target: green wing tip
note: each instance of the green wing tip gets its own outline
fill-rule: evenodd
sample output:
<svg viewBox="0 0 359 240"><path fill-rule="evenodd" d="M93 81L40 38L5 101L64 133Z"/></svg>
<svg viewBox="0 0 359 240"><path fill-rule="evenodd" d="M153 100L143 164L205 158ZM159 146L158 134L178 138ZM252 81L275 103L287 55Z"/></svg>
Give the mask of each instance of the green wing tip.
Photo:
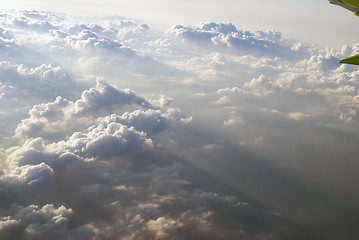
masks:
<svg viewBox="0 0 359 240"><path fill-rule="evenodd" d="M342 63L347 64L359 65L359 54L345 59L343 59L338 62Z"/></svg>

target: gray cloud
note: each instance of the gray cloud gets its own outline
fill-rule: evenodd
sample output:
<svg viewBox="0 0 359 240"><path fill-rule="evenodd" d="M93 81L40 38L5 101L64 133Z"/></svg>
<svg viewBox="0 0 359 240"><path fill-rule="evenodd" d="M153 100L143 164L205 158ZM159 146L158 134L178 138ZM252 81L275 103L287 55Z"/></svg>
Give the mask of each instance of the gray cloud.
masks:
<svg viewBox="0 0 359 240"><path fill-rule="evenodd" d="M147 101L128 91L124 92L100 81L97 86L83 92L81 99L74 102L57 99L55 102L42 105L49 107L47 111L40 111L40 106L33 108L31 121L36 122L36 118L45 118L59 125L64 119L64 114L68 114L68 121L76 122L79 118L98 114L95 108L90 104L94 98L102 100L105 94L113 94L120 99L112 105L120 108L133 103L136 108L145 109L126 112L121 116L103 111L104 117L86 119L92 124L87 127L77 128L70 137L63 136L63 140L57 141L47 139L48 144L41 138L30 139L22 145L8 150L5 157L6 167L0 182L3 195L2 204L5 207L17 202L24 206L17 206L1 219L0 233L4 238L25 239L35 238L40 239L50 236L60 239L137 239L141 238L164 239L169 237L174 239L199 238L217 239L221 237L238 238L252 235L243 231L233 232L232 226L241 230L241 221L233 217L221 219L222 210L226 209L240 213L248 207L248 203L242 203L235 197L221 195L196 188L179 174L183 169L181 164L160 153L155 140L148 137L159 133L170 126L160 121L178 122L182 124L184 120L178 113L178 109L170 109L168 101L162 98L157 101L159 108L151 108ZM108 107L108 101L96 101L104 105ZM80 101L82 108L76 105ZM158 129L158 124L164 125ZM232 223L228 225L223 222Z"/></svg>
<svg viewBox="0 0 359 240"><path fill-rule="evenodd" d="M72 210L62 206L56 208L53 204L48 204L42 207L34 205L25 206L12 206L13 215L1 219L0 224L0 236L5 239L47 239L50 237L53 239L95 239L96 234L90 225L83 226L76 229L67 229L67 226Z"/></svg>

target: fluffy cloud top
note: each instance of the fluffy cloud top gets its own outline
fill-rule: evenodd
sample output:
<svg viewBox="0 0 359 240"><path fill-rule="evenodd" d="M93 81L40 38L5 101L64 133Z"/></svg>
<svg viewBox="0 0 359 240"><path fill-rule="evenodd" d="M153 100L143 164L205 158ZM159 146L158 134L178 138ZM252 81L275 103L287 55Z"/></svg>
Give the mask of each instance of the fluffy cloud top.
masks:
<svg viewBox="0 0 359 240"><path fill-rule="evenodd" d="M221 196L191 187L189 182L182 179L178 173L182 167L173 161L157 155L153 150L153 140L147 137L165 130L170 122L184 123L178 109L168 107L169 101L158 100L159 106L155 108L147 101L128 90L122 91L103 82L98 82L96 87L84 91L80 99L74 102L59 97L54 102L36 106L30 111L31 117L20 126L27 124L28 129L36 129L38 136L46 135L46 128L36 127L32 124L40 119L50 121L56 130L67 119L77 125L76 130L71 136L60 141L54 141L49 138L46 143L41 137L26 141L23 145L7 150L5 159L6 166L0 180L3 207L11 205L9 213L2 218L0 224L0 235L6 239L43 239L53 236L57 239L132 239L145 238L162 239L170 237L181 239L187 236L218 236L213 234L218 231L226 236L228 229L216 226L216 218L212 218L219 205L240 210L239 204L235 197ZM129 104L140 109L125 113L121 116L110 112L117 111ZM47 201L51 203L40 206L34 205L21 206L10 204L18 200L23 203L40 202ZM85 118L89 122L88 126L80 126ZM87 214L90 206L95 209L93 213ZM175 212L168 212L168 208L176 208ZM57 209L54 204L63 204ZM76 223L73 228L72 217ZM101 215L108 216L104 220Z"/></svg>
<svg viewBox="0 0 359 240"><path fill-rule="evenodd" d="M232 23L218 23L211 22L209 23L205 23L195 27L186 27L179 25L175 26L171 29L171 33L175 36L190 44L194 43L199 47L205 46L213 49L217 49L217 51L225 51L229 53L234 51L235 54L261 56L279 56L288 58L291 53L291 46L281 38L281 33L272 31L257 31L253 33L248 31L238 30Z"/></svg>
<svg viewBox="0 0 359 240"><path fill-rule="evenodd" d="M178 109L169 107L165 105L156 107L146 100L138 96L133 91L127 90L121 90L101 81L97 81L97 86L84 91L81 95L81 98L73 102L59 97L53 102L34 106L29 112L30 117L21 121L16 130L16 137L32 137L41 136L46 138L59 136L63 137L77 130L90 128L93 134L97 135L104 131L114 134L118 130L122 132L132 131L132 126L145 134L150 134L165 130L167 125L173 121L187 122L186 118L181 115ZM102 126L95 131L95 127L91 127L94 121ZM141 108L133 111L124 111L129 110L134 107Z"/></svg>
<svg viewBox="0 0 359 240"><path fill-rule="evenodd" d="M5 239L18 239L22 238L29 239L46 239L50 238L57 239L93 239L94 233L90 226L85 226L70 230L66 228L69 221L69 218L73 211L63 206L56 208L53 204L48 204L40 208L39 206L31 205L25 207L23 206L13 206L11 210L14 215L7 217L3 217L0 222L0 236Z"/></svg>

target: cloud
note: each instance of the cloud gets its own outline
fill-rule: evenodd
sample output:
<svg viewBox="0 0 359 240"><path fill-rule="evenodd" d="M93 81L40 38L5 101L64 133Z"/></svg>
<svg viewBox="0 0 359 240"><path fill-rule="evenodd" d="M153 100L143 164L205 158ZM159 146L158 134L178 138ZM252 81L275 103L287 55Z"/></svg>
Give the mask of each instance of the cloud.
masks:
<svg viewBox="0 0 359 240"><path fill-rule="evenodd" d="M171 116L167 115L166 113L162 113L161 110L149 109L144 111L142 110L136 110L132 112L125 112L122 116L113 115L105 120L111 121L111 119L116 122L121 123L127 126L132 126L141 131L145 132L149 135L160 132L166 129L171 121Z"/></svg>
<svg viewBox="0 0 359 240"><path fill-rule="evenodd" d="M270 93L272 89L272 84L271 80L262 75L258 78L255 78L248 82L243 85L244 88L251 89L251 91L258 95L265 95Z"/></svg>
<svg viewBox="0 0 359 240"><path fill-rule="evenodd" d="M119 30L118 35L120 39L125 40L137 40L143 38L143 36L147 35L148 29L149 31L149 26L146 24L138 24L140 25L134 24L132 22L131 26L136 25L132 28L123 28Z"/></svg>
<svg viewBox="0 0 359 240"><path fill-rule="evenodd" d="M219 23L209 22L194 27L177 25L172 28L170 32L176 37L180 39L189 45L194 43L197 47L204 48L209 48L210 50L225 51L228 53L233 50L235 54L243 55L262 56L280 56L284 58L292 57L292 46L284 41L281 37L281 33L273 31L257 31L253 33L248 31L238 30L232 23Z"/></svg>
<svg viewBox="0 0 359 240"><path fill-rule="evenodd" d="M222 148L222 146L220 145L214 144L211 144L207 145L203 146L203 147L202 149L207 151L211 151L216 150Z"/></svg>
<svg viewBox="0 0 359 240"><path fill-rule="evenodd" d="M67 225L70 217L73 211L63 206L57 208L51 204L47 204L46 206L40 207L36 205L22 206L14 205L11 210L13 215L2 218L0 222L0 236L5 239L47 239L50 237L54 239L95 239L95 232L90 225L79 227L75 229L68 229Z"/></svg>
<svg viewBox="0 0 359 240"><path fill-rule="evenodd" d="M10 175L17 176L19 181L25 183L29 186L31 187L35 185L39 185L43 183L43 182L47 182L52 177L52 173L53 173L52 169L44 163L43 162L39 164L31 166L27 165L15 168L10 174Z"/></svg>
<svg viewBox="0 0 359 240"><path fill-rule="evenodd" d="M21 194L31 194L34 190L35 192L39 189L46 187L51 180L53 176L53 169L43 162L39 164L35 165L31 165L15 166L11 169L7 171L7 173L2 175L0 179L0 190L2 197L0 202L0 206L5 208L10 205L15 198Z"/></svg>
<svg viewBox="0 0 359 240"><path fill-rule="evenodd" d="M0 18L0 23L6 30L14 33L14 37L23 39L31 49L23 47L27 51L19 51L21 56L25 52L32 52L32 56L40 52L48 58L46 59L40 59L48 61L53 64L61 62L63 66L73 69L77 73L81 72L96 77L101 73L102 76L114 78L118 77L119 69L122 75L145 74L148 76L156 74L167 75L173 73L181 74L178 70L152 58L148 55L136 51L137 47L131 48L135 45L130 43L135 39L138 40L140 36L143 36L143 41L137 41L137 45L151 41L147 35L148 25L138 23L118 17L93 19L98 23L84 23L78 18L62 14L56 14L48 12L28 11L5 12ZM37 56L37 61L44 56ZM42 44L38 44L39 39L41 39ZM30 53L25 56L31 58ZM19 60L17 56L15 60Z"/></svg>
<svg viewBox="0 0 359 240"><path fill-rule="evenodd" d="M215 101L213 103L217 105L224 105L230 102L230 100L228 96L222 96L222 97Z"/></svg>
<svg viewBox="0 0 359 240"><path fill-rule="evenodd" d="M137 151L148 148L152 148L152 141L149 139L147 139L145 134L137 131L132 127L128 128L128 127L121 124L112 122L105 126L99 126L86 134L74 133L68 141L59 144L67 147L70 151L83 156L90 158L96 158L105 159L109 157L120 155L130 151Z"/></svg>
<svg viewBox="0 0 359 240"><path fill-rule="evenodd" d="M119 51L124 50L128 52L126 53L131 53L131 50L121 49L122 45L117 41L111 41L111 40L101 36L94 32L88 29L85 29L80 32L77 33L77 35L67 35L64 39L65 43L75 49L80 50L88 48L95 48L106 49L114 51ZM66 33L62 33L61 35L66 35Z"/></svg>
<svg viewBox="0 0 359 240"><path fill-rule="evenodd" d="M67 136L63 135L58 142L52 138L43 139L39 137L28 140L23 144L7 150L4 157L6 165L0 181L3 208L12 206L12 210L1 219L0 233L4 238L25 239L31 238L44 239L51 236L61 239L112 239L119 236L123 239L137 239L145 238L162 239L171 237L175 239L204 237L215 239L219 236L232 236L232 230L217 222L223 208L242 211L238 200L232 196L223 196L196 188L178 173L183 169L182 164L168 158L167 152L163 157L156 147L156 138L151 138L176 122L183 124L184 118L178 110L169 106L170 102L163 97L153 102L156 106L128 90L124 91L102 82L98 82L97 86L84 91L81 98L74 102L58 98L53 102L36 106L31 111L31 122L35 122L39 119L46 119L55 124L54 128L59 129L60 125L67 121L80 125L79 119L85 118L90 124L74 129L61 129L73 134ZM125 112L122 116L111 112L127 106L140 109ZM45 135L46 129L38 130L38 136ZM215 151L217 145L207 147ZM19 201L25 206L13 205ZM104 105L93 106L93 102ZM230 217L229 222L238 221ZM242 233L233 235L239 237ZM104 111L98 112L99 107Z"/></svg>
<svg viewBox="0 0 359 240"><path fill-rule="evenodd" d="M12 18L11 24L20 29L32 30L41 31L47 31L57 29L59 28L59 26L53 25L49 22L45 20L34 19L20 18L14 18L13 20Z"/></svg>
<svg viewBox="0 0 359 240"><path fill-rule="evenodd" d="M103 111L103 107L109 112L113 112L115 107L120 107L124 105L131 105L131 104L140 106L145 107L149 107L149 103L145 100L139 97L137 97L135 93L127 89L127 90L120 91L114 87L100 81L97 84L96 88L92 88L83 92L81 96L81 99L75 102L75 108L77 108L79 112L86 111Z"/></svg>
<svg viewBox="0 0 359 240"><path fill-rule="evenodd" d="M298 121L309 117L309 115L308 114L298 113L300 112L296 112L294 113L290 113L286 116L289 118L291 118Z"/></svg>
<svg viewBox="0 0 359 240"><path fill-rule="evenodd" d="M357 70L348 66L340 65L336 62L340 59L341 52L328 49L322 49L314 51L310 58L291 63L281 62L280 72L276 66L266 65L267 67L272 69L268 74L262 75L253 78L235 86L225 88L221 88L216 92L220 94L220 99L226 98L226 104L227 106L237 102L239 98L243 99L250 96L255 96L270 101L266 104L269 105L272 100L274 104L273 109L280 109L280 111L286 113L283 116L293 117L295 112L306 112L302 117L309 116L322 119L322 121L328 122L328 118L322 118L321 115L331 116L331 120L340 119L341 113L352 116L353 117L343 117L344 122L351 123L356 119L353 115L355 107L348 102L354 103L357 95L358 89L356 82L357 74ZM297 102L292 104L290 108L281 109L282 107L287 106L281 103L287 102L293 95L297 95ZM325 113L323 113L323 109L319 111L313 109L326 102L324 109ZM308 106L312 107L313 111L308 110ZM298 119L298 115L293 119Z"/></svg>
<svg viewBox="0 0 359 240"><path fill-rule="evenodd" d="M26 96L31 96L33 93L33 98L39 95L44 95L41 99L48 99L57 97L56 93L68 97L72 97L71 93L73 93L76 88L79 88L79 84L74 81L72 75L63 70L60 66L44 65L46 64L33 68L28 68L24 65L12 64L9 62L0 62L0 72L1 82L4 93L9 95L11 97L22 98ZM74 90L70 91L66 90L69 84L73 84ZM55 88L58 92L54 93Z"/></svg>
<svg viewBox="0 0 359 240"><path fill-rule="evenodd" d="M0 48L4 54L0 55L0 114L1 118L0 159L0 238L9 239L112 239L306 239L331 238L355 218L355 184L357 177L356 164L359 91L358 86L358 72L355 67L337 64L337 60L358 51L357 44L337 50L286 39L280 33L269 30L251 32L239 29L231 23L203 23L196 26L176 25L166 33L154 32L149 25L117 16L107 17L83 18L54 13L31 11L12 11L0 15ZM332 228L333 214L344 221Z"/></svg>
<svg viewBox="0 0 359 240"><path fill-rule="evenodd" d="M239 117L234 117L236 118L232 118L224 121L223 124L225 126L229 126L237 124L245 124L243 120Z"/></svg>
<svg viewBox="0 0 359 240"><path fill-rule="evenodd" d="M176 232L174 235L173 232L176 227L176 222L175 220L170 218L169 219L163 218L165 217L161 217L155 220L150 220L147 224L147 228L151 231L155 233L156 239L165 239L171 236L176 235Z"/></svg>
<svg viewBox="0 0 359 240"><path fill-rule="evenodd" d="M151 134L165 130L170 123L177 121L185 123L191 119L182 116L180 110L163 105L158 107L154 106L148 101L141 97L137 96L134 92L127 89L121 90L102 81L98 81L96 86L85 91L81 94L81 98L75 101L70 101L58 96L55 101L48 103L34 106L29 112L30 117L22 120L15 131L17 137L35 137L40 136L46 138L63 137L71 133L76 130L83 130L92 126L94 121L98 124L102 123L104 128L113 129L123 129L120 131L126 131L125 126L130 132L133 127L147 134ZM134 107L139 109L132 111L126 111Z"/></svg>
<svg viewBox="0 0 359 240"><path fill-rule="evenodd" d="M14 37L14 35L9 31L2 28L0 28L0 37L3 43L4 43L8 40L12 40Z"/></svg>
<svg viewBox="0 0 359 240"><path fill-rule="evenodd" d="M4 120L3 125L0 131L0 138L6 136L16 128L17 122L21 120L29 109L33 104L38 104L44 101L51 101L59 95L66 97L67 99L71 99L85 88L86 84L75 81L72 75L59 66L45 65L45 64L35 67L27 67L22 64L14 64L10 62L0 62L0 93L1 97L0 108L0 112L7 112L2 116Z"/></svg>

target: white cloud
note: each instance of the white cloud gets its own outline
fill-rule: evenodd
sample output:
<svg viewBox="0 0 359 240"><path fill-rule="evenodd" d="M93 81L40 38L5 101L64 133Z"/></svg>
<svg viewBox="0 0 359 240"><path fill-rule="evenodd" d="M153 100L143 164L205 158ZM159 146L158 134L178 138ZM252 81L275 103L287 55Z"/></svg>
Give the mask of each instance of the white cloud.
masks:
<svg viewBox="0 0 359 240"><path fill-rule="evenodd" d="M0 131L0 138L7 135L16 128L17 122L21 120L29 109L34 104L38 104L44 101L51 101L59 95L61 95L69 99L71 99L83 89L85 84L78 83L74 80L72 75L67 72L62 68L58 66L47 65L43 64L36 67L27 67L22 64L13 64L9 62L0 62L0 92L1 98L0 107L0 111L7 113L3 115L4 125Z"/></svg>
<svg viewBox="0 0 359 240"><path fill-rule="evenodd" d="M224 105L230 102L230 98L229 97L225 95L225 96L220 97L219 99L213 102L215 105Z"/></svg>
<svg viewBox="0 0 359 240"><path fill-rule="evenodd" d="M239 117L234 117L236 118L232 118L224 121L223 124L225 126L229 126L238 124L242 124L242 125L246 123Z"/></svg>
<svg viewBox="0 0 359 240"><path fill-rule="evenodd" d="M90 127L97 128L92 124L95 122L101 125L106 129L110 125L126 132L125 128L132 132L132 127L147 134L151 134L165 130L168 124L177 121L185 123L189 122L190 118L183 117L179 109L169 107L160 102L161 106L157 107L151 105L148 101L141 97L137 96L134 92L127 89L121 90L102 81L98 81L97 86L84 91L81 96L77 101L70 101L59 97L53 102L34 106L29 112L30 116L28 119L23 119L16 129L16 137L36 137L40 136L45 138L67 136L73 132L86 129ZM134 111L127 111L134 108Z"/></svg>
<svg viewBox="0 0 359 240"><path fill-rule="evenodd" d="M23 182L30 186L41 184L43 183L41 182L48 182L50 178L51 179L53 172L51 168L44 163L43 162L39 164L31 166L27 165L15 168L10 174L10 175L17 176L20 182Z"/></svg>
<svg viewBox="0 0 359 240"><path fill-rule="evenodd" d="M129 152L135 152L141 150L141 149L152 148L152 141L146 138L146 134L142 132L138 132L132 127L129 128L121 124L112 122L105 126L101 125L84 134L82 133L75 133L70 137L68 141L58 143L61 147L65 146L65 149L68 149L72 152L90 158L94 157L95 158L105 159L108 157L117 156Z"/></svg>
<svg viewBox="0 0 359 240"><path fill-rule="evenodd" d="M6 40L11 40L15 37L14 36L11 32L0 27L0 37L3 43L6 43Z"/></svg>
<svg viewBox="0 0 359 240"><path fill-rule="evenodd" d="M290 118L291 118L298 121L310 117L310 115L297 112L293 113L290 113L285 117Z"/></svg>
<svg viewBox="0 0 359 240"><path fill-rule="evenodd" d="M187 27L179 25L173 26L170 32L176 37L180 39L189 46L195 44L196 47L217 51L224 51L228 54L243 55L281 57L286 59L297 58L292 51L292 45L281 38L281 33L269 30L270 31L261 31L251 32L237 29L232 23L219 23L209 22L193 27L189 26ZM299 56L299 52L295 53Z"/></svg>
<svg viewBox="0 0 359 240"><path fill-rule="evenodd" d="M165 217L160 217L159 219L153 220L148 221L147 226L147 228L151 231L155 233L156 239L167 239L171 236L177 235L175 234L177 233L173 232L176 227L176 222L175 220L170 218L166 219Z"/></svg>

